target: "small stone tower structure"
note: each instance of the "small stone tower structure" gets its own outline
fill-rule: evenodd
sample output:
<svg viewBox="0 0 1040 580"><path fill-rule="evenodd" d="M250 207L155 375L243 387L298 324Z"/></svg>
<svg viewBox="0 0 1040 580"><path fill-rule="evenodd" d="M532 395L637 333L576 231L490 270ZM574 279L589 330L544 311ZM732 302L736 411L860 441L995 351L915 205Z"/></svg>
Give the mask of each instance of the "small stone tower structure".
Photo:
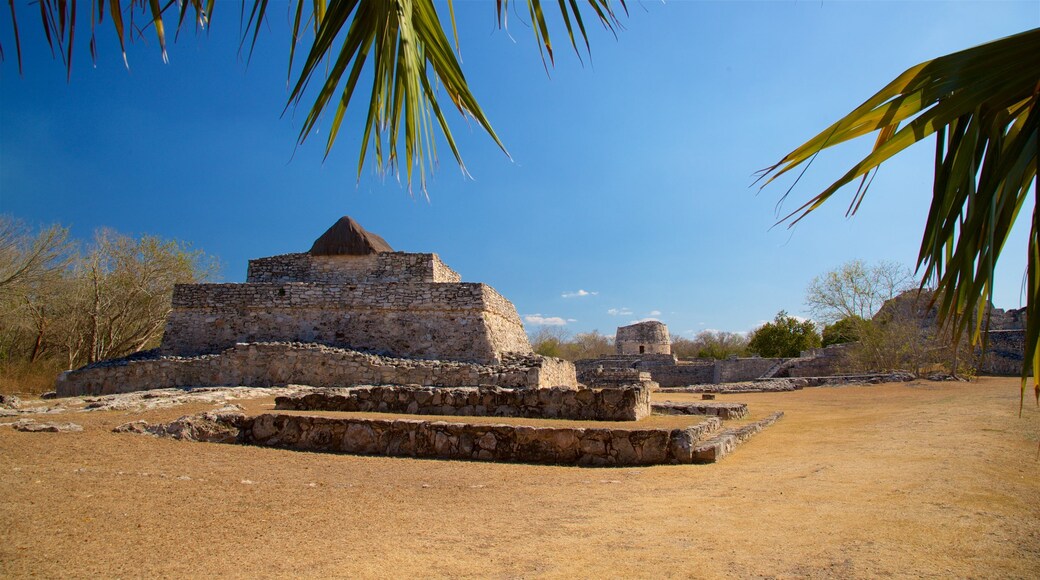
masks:
<svg viewBox="0 0 1040 580"><path fill-rule="evenodd" d="M666 324L657 321L647 321L617 328L615 343L617 355L662 354L671 355L670 338Z"/></svg>

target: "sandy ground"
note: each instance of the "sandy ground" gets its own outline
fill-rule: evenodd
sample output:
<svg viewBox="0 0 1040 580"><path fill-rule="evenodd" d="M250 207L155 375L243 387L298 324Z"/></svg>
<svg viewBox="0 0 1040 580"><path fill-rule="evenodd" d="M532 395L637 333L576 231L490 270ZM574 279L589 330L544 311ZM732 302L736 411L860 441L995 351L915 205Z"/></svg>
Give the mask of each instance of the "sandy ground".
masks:
<svg viewBox="0 0 1040 580"><path fill-rule="evenodd" d="M76 412L34 417L41 421L73 421L85 427L81 433L24 433L0 426L0 577L337 577L341 576L604 577L1040 577L1040 411L1030 403L1018 418L1018 382L1011 379L984 379L973 384L919 382L863 387L821 388L789 393L721 396L719 400L746 401L756 415L782 408L787 416L716 465L611 469L477 463L304 453L272 449L174 441L109 431L134 418L167 419L214 407L205 403L147 412ZM267 398L245 404L252 411L272 406ZM669 394L660 399L689 400L696 396Z"/></svg>

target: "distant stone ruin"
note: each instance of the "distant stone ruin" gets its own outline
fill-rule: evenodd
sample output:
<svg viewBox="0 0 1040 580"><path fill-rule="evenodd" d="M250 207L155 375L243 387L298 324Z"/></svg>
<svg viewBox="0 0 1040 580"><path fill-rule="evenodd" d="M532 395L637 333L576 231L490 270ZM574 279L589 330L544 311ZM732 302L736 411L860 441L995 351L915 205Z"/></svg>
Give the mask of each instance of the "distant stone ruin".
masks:
<svg viewBox="0 0 1040 580"><path fill-rule="evenodd" d="M645 321L626 326L620 327L616 330L615 346L617 355L637 355L650 354L671 355L671 342L667 326L659 321Z"/></svg>
<svg viewBox="0 0 1040 580"><path fill-rule="evenodd" d="M481 283L466 283L435 254L394 252L387 242L344 216L318 239L309 251L250 260L246 284L177 284L160 349L114 361L105 361L63 374L56 387L59 395L103 394L164 387L237 385L264 386L294 382L326 386L350 386L360 384L418 384L428 386L477 386L483 384L511 388L578 387L572 363L534 355L515 307L491 287Z"/></svg>
<svg viewBox="0 0 1040 580"><path fill-rule="evenodd" d="M835 375L840 360L833 356L834 350L820 349L806 352L802 357L788 358L737 357L722 360L707 358L679 359L671 353L670 338L667 326L660 321L646 321L618 328L615 341L616 355L575 361L579 383L593 387L609 387L617 382L616 377L627 372L645 375L654 388L668 388L768 380L778 377L805 377Z"/></svg>

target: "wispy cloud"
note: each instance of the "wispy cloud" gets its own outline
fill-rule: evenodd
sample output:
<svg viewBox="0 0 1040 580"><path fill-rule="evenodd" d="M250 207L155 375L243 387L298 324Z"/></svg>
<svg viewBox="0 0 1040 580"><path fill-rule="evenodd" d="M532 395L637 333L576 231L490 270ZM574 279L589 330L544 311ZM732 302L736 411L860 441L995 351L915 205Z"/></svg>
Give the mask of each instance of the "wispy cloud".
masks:
<svg viewBox="0 0 1040 580"><path fill-rule="evenodd" d="M655 316L659 316L663 313L661 311L657 310L653 310L648 313L649 316L657 317Z"/></svg>
<svg viewBox="0 0 1040 580"><path fill-rule="evenodd" d="M607 313L612 316L629 316L633 314L633 313L630 309L626 307L620 308L612 308L607 310Z"/></svg>
<svg viewBox="0 0 1040 580"><path fill-rule="evenodd" d="M545 317L540 314L529 314L524 316L524 321L534 325L553 326L565 326L569 321L576 322L574 319L566 319L559 317Z"/></svg>
<svg viewBox="0 0 1040 580"><path fill-rule="evenodd" d="M566 291L561 294L561 297L566 299L571 298L593 296L598 295L599 291L587 291L583 289L580 289L576 291Z"/></svg>
<svg viewBox="0 0 1040 580"><path fill-rule="evenodd" d="M633 324L652 321L660 322L661 321L656 318L650 317L647 317L639 319L631 321L632 325Z"/></svg>

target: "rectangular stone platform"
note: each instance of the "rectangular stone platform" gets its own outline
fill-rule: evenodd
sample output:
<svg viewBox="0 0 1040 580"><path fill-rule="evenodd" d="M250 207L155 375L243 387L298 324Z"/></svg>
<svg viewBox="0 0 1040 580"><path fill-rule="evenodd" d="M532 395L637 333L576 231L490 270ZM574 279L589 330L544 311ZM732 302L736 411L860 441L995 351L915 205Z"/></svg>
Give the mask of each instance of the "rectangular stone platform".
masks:
<svg viewBox="0 0 1040 580"><path fill-rule="evenodd" d="M654 414L673 415L701 415L716 416L722 419L736 419L745 417L748 413L747 404L732 402L684 402L662 401L653 403L651 407Z"/></svg>
<svg viewBox="0 0 1040 580"><path fill-rule="evenodd" d="M487 285L478 283L398 283L343 285L300 282L281 283L176 285L161 348L162 354L184 356L216 353L242 342L303 342L386 353L396 357L450 360L479 363L498 363L505 353L532 353L528 339L513 305Z"/></svg>
<svg viewBox="0 0 1040 580"><path fill-rule="evenodd" d="M636 421L650 415L650 390L639 386L601 389L588 389L546 388L534 390L520 390L491 387L469 388L429 388L387 385L383 386L365 386L343 389L328 389L299 395L276 397L276 410L367 412L380 412L431 415L492 416L608 421Z"/></svg>
<svg viewBox="0 0 1040 580"><path fill-rule="evenodd" d="M447 387L491 385L517 389L535 389L560 386L574 389L574 368L569 361L535 355L506 357L502 364L491 365L385 357L322 345L291 343L255 343L236 345L218 354L189 357L136 357L99 363L61 374L55 386L59 396L99 395L175 387L251 386L262 387L298 384L320 387L343 387L387 384Z"/></svg>
<svg viewBox="0 0 1040 580"><path fill-rule="evenodd" d="M617 429L562 427L538 427L411 420L406 419L380 420L356 418L336 418L283 414L265 414L243 420L238 442L250 444L286 448L297 450L447 459L617 467L662 464L689 464L695 462L694 449L700 440L718 430L721 424L719 419L711 417L684 429Z"/></svg>

